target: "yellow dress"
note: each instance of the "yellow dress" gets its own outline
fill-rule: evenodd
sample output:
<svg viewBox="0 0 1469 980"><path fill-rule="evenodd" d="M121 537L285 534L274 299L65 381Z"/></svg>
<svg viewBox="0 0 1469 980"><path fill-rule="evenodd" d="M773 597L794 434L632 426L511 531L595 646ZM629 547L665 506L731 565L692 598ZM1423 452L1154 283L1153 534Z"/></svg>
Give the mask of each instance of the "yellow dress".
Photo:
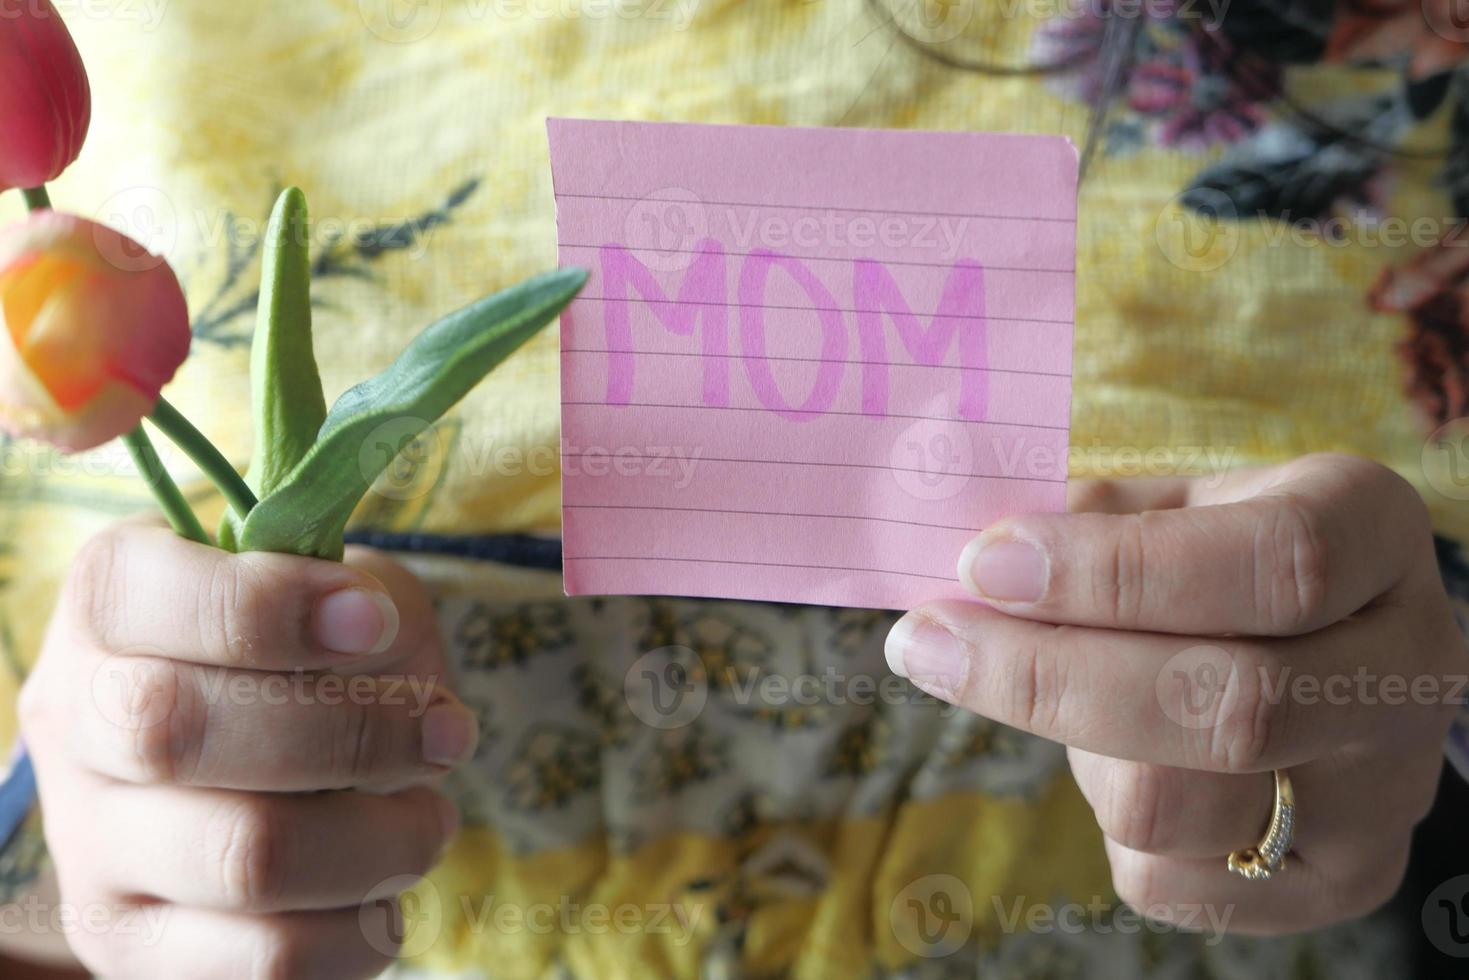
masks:
<svg viewBox="0 0 1469 980"><path fill-rule="evenodd" d="M1370 926L1287 940L1221 942L1142 927L1114 904L1098 832L1056 746L933 703L904 685L870 700L843 692L805 703L753 694L761 678L887 677L880 653L890 614L687 600L565 600L557 573L557 335L548 330L501 368L421 444L391 489L369 496L353 525L364 538L399 547L434 589L464 698L483 715L481 755L452 786L468 817L462 837L409 903L411 968L435 975L518 977L793 976L1373 976L1399 955L1392 930ZM1096 32L1086 16L991 18L988 5L949 5L923 23L894 22L864 0L418 0L125 3L114 19L69 18L95 82L94 132L79 165L52 189L57 206L99 217L167 254L187 284L197 342L169 397L237 461L249 456L247 357L260 231L275 190L288 182L306 190L318 231L317 342L328 398L386 365L411 333L441 313L556 263L546 116L1062 133L1086 142L1088 70L1038 77L957 70L897 37L901 26L941 55L1023 61L1084 55ZM1279 107L1400 97L1403 70L1330 63L1326 50L1283 72L1231 77L1223 34L1201 42L1160 21L1147 23L1134 78L1108 123L1081 190L1072 476L1202 473L1329 449L1389 463L1420 487L1447 539L1469 533L1469 491L1436 461L1433 429L1469 409L1451 330L1392 293L1393 274L1445 236L1453 202L1435 181L1443 158L1402 152L1302 211L1266 194L1236 215L1240 172L1291 166L1279 149L1304 136ZM0 704L8 704L39 648L45 617L69 557L86 535L149 501L115 446L76 460L10 442L0 458ZM647 718L628 686L650 655L688 681L699 705ZM1444 95L1383 138L1407 149L1448 145L1453 112ZM1388 241L1381 222L1392 215L1445 217L1421 236ZM222 506L185 460L170 460L198 507L215 515ZM1030 913L1055 906L1075 911L1076 929L1024 927ZM0 710L0 746L13 736L12 713Z"/></svg>

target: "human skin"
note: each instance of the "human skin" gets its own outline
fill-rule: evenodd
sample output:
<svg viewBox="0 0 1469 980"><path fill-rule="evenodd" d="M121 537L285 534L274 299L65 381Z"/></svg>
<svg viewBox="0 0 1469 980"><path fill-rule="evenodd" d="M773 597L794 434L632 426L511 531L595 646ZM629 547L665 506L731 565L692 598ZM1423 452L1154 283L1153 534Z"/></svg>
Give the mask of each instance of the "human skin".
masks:
<svg viewBox="0 0 1469 980"><path fill-rule="evenodd" d="M1119 896L1152 916L1206 903L1227 911L1232 932L1294 932L1361 915L1385 901L1401 878L1412 828L1431 805L1452 705L1443 698L1341 698L1269 697L1260 676L1355 676L1357 672L1441 680L1442 695L1469 660L1438 576L1427 516L1414 491L1383 467L1348 457L1316 456L1215 481L1151 480L1074 485L1071 514L1019 516L985 531L961 559L961 581L990 589L988 602L945 602L916 610L897 625L888 645L892 666L940 698L1068 745L1074 772L1104 831ZM240 704L204 696L221 676L265 676L299 667L342 674L442 679L444 665L427 595L410 574L379 553L352 551L345 565L274 555L230 556L135 522L111 529L81 554L22 700L22 725L34 757L63 901L83 906L153 896L172 911L158 942L111 934L69 937L85 965L108 977L373 977L387 958L360 930L357 905L381 881L426 870L454 829L454 814L428 786L473 751L473 720L446 690L434 719L399 705ZM1271 768L1290 767L1300 811L1296 850L1284 873L1262 884L1228 874L1223 855L1258 841L1271 805ZM1197 649L1224 682L1193 716L1170 713L1171 697L1197 679ZM395 629L374 602L322 603L353 588L391 597ZM1039 564L1013 548L983 552L1017 540L1041 546ZM133 696L110 701L119 664Z"/></svg>
<svg viewBox="0 0 1469 980"><path fill-rule="evenodd" d="M946 702L1067 745L1073 774L1102 826L1118 896L1154 917L1182 921L1184 907L1230 910L1230 929L1248 933L1291 933L1361 916L1390 899L1405 872L1412 829L1430 809L1443 762L1442 746L1469 668L1469 655L1439 575L1426 508L1409 485L1383 466L1353 457L1314 454L1277 467L1232 473L1221 481L1170 479L1074 485L1071 514L1016 516L984 531L960 557L960 579L982 602L949 601L918 608L896 623L886 646L890 667ZM1282 873L1262 883L1228 873L1225 855L1259 842L1272 809L1274 768L1286 768L1294 783L1297 811L1295 849Z"/></svg>
<svg viewBox="0 0 1469 980"><path fill-rule="evenodd" d="M372 977L383 971L395 950L390 935L370 935L358 919L361 902L397 900L392 884L428 871L458 827L455 807L433 787L446 772L472 755L477 737L474 715L447 689L442 649L429 597L414 576L379 553L351 549L344 564L261 553L234 555L186 541L157 526L127 522L107 532L83 549L57 607L41 656L21 695L21 730L35 762L47 836L63 904L79 909L109 909L140 903L155 914L142 928L75 929L67 937L76 956L94 973L110 977Z"/></svg>

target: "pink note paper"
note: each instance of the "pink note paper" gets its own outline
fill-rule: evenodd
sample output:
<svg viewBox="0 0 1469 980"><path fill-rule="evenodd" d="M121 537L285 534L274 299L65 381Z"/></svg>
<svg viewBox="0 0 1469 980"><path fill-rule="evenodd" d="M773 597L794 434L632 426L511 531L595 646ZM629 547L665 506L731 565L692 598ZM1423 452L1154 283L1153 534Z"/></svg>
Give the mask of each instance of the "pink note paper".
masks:
<svg viewBox="0 0 1469 980"><path fill-rule="evenodd" d="M1064 507L1072 360L1077 157L1067 139L1043 136L554 120L549 127L562 265L591 269L590 283L561 319L565 586L568 594L666 594L905 609L934 598L963 595L954 571L958 554L975 533L1003 515Z"/></svg>

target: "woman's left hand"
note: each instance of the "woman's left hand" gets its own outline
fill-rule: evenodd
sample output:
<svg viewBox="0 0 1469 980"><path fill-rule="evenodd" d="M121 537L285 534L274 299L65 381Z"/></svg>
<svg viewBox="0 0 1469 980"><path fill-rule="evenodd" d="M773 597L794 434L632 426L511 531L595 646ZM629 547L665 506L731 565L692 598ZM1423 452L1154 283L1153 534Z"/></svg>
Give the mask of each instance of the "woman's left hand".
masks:
<svg viewBox="0 0 1469 980"><path fill-rule="evenodd" d="M888 664L930 695L1068 746L1073 773L1104 831L1118 896L1147 915L1182 920L1184 907L1230 909L1230 929L1261 934L1305 930L1365 914L1391 898L1405 869L1412 829L1431 807L1443 762L1442 743L1464 689L1469 656L1439 576L1427 512L1414 490L1389 470L1358 458L1319 455L1214 481L1175 479L1075 485L1071 514L1018 516L989 528L965 550L959 576L987 605L947 600L914 610L896 625L887 642ZM1284 870L1267 881L1251 881L1227 871L1226 854L1258 843L1272 811L1274 769L1288 769L1298 806L1294 849Z"/></svg>

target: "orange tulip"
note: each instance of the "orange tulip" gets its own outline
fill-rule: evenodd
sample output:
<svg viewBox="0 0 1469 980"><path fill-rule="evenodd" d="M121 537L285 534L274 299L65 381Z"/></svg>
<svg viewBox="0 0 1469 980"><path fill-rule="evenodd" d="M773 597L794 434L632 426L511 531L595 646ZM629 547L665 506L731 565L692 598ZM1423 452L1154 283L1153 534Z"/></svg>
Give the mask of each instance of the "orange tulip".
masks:
<svg viewBox="0 0 1469 980"><path fill-rule="evenodd" d="M69 450L93 448L132 429L155 406L161 390L185 359L191 338L185 297L171 268L134 241L109 228L81 218L40 210L23 222L0 231L0 405L0 428L11 434L42 439Z"/></svg>
<svg viewBox="0 0 1469 980"><path fill-rule="evenodd" d="M59 176L79 155L89 126L91 109L90 91L86 72L71 36L50 0L0 0L0 133L0 190L36 187Z"/></svg>

